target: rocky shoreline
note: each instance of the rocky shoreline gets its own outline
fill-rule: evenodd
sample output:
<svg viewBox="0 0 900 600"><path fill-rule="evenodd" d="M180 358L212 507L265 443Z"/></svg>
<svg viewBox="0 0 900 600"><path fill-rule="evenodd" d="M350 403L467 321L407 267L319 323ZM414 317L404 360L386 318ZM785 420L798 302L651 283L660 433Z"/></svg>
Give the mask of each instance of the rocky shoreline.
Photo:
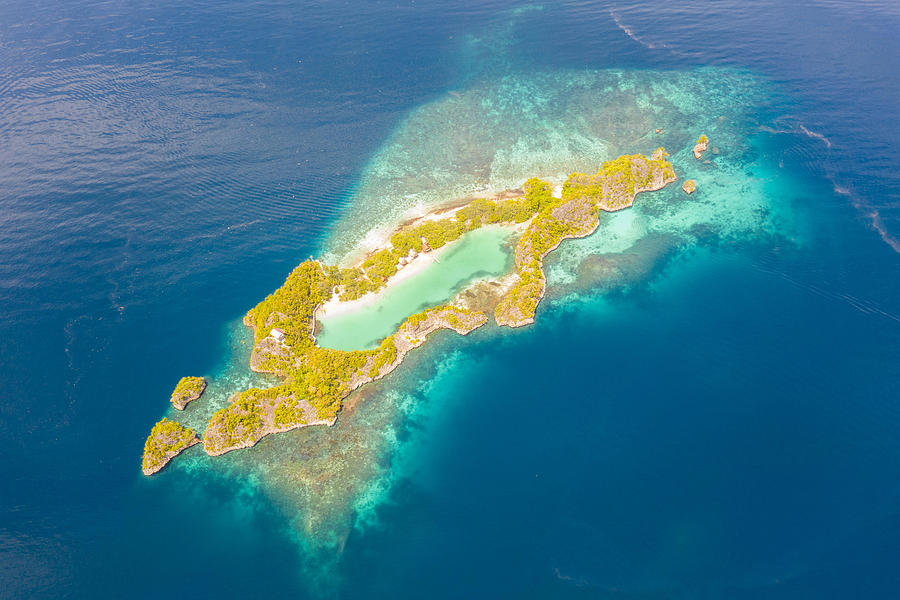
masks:
<svg viewBox="0 0 900 600"><path fill-rule="evenodd" d="M320 425L332 426L337 418L325 419L318 419L314 408L304 399L297 399L292 395L276 396L273 403L263 403L261 412L259 410L260 425L252 431L241 431L239 441L233 443L233 434L226 431L227 425L222 421L210 425L204 433L202 442L204 451L211 456L218 456L234 450L252 447L264 437L271 434L280 433L307 426ZM292 422L278 423L277 415L289 410L295 417ZM238 401L240 394L235 394L229 400L233 406Z"/></svg>

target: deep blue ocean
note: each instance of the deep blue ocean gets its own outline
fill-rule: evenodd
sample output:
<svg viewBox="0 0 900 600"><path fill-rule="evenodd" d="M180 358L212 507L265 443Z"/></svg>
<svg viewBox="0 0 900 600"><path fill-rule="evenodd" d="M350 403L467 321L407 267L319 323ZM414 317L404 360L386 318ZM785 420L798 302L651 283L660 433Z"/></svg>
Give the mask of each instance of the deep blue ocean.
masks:
<svg viewBox="0 0 900 600"><path fill-rule="evenodd" d="M795 0L519 4L505 1L383 2L5 0L0 15L0 598L253 598L406 598L827 599L900 597L900 38L900 7L895 1ZM571 243L548 261L550 288L535 325L514 331L485 328L465 338L439 334L391 375L351 397L336 426L272 436L251 449L208 460L196 446L151 479L139 472L143 442L182 375L206 375L211 391L183 417L197 427L233 392L257 381L247 372L248 336L239 319L308 255L342 257L373 226L390 226L404 211L476 185L502 186L524 176L584 169L625 152L648 152L661 143L644 135L657 126L679 172L698 178L700 191L689 199L675 185L610 218L594 238ZM694 162L687 144L706 131L719 152Z"/></svg>

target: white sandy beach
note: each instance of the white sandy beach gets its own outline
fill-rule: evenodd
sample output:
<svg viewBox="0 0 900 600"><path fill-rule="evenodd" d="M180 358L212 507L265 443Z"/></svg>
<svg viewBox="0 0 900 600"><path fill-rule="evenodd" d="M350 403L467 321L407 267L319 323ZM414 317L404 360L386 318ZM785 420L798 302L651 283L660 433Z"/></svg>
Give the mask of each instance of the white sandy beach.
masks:
<svg viewBox="0 0 900 600"><path fill-rule="evenodd" d="M385 295L392 285L409 278L423 271L433 264L451 247L460 240L456 240L428 253L420 253L405 266L401 266L395 274L388 279L384 287L375 292L370 292L355 300L341 301L336 294L320 306L314 315L317 319L323 316L331 317L355 311L376 303Z"/></svg>
<svg viewBox="0 0 900 600"><path fill-rule="evenodd" d="M393 286L402 281L420 274L438 261L449 249L454 247L462 241L467 233L458 239L430 252L418 254L414 259L404 266L400 266L397 272L387 280L385 286L375 292L371 292L355 300L341 301L337 295L322 304L315 313L316 318L326 317L330 318L340 315L354 312L378 303ZM523 233L530 223L530 220L523 223L514 225L487 225L480 229L492 227L507 229L515 233ZM419 220L423 220L436 217L443 218L453 214L462 207L458 207L436 215L427 215ZM372 251L391 247L387 244Z"/></svg>

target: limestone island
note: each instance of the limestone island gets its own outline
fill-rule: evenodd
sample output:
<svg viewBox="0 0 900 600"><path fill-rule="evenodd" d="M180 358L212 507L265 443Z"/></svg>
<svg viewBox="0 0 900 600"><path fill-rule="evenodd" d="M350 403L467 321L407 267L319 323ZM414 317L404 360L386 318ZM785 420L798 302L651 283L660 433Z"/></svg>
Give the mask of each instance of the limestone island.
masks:
<svg viewBox="0 0 900 600"><path fill-rule="evenodd" d="M423 344L431 333L446 328L464 336L488 322L488 311L499 326L518 327L533 323L536 310L547 289L542 259L565 239L589 236L599 226L599 211L614 212L631 206L638 193L658 190L677 179L664 149L659 147L650 157L629 154L604 163L596 174L572 173L555 196L550 183L534 177L525 182L521 190L508 191L491 199L479 198L436 211L398 227L385 246L370 253L354 266L342 268L310 259L296 267L281 286L246 314L242 321L255 332L250 369L282 377L283 383L267 389L249 389L233 395L228 406L213 414L203 435L203 449L212 456L252 446L267 435L313 425L333 425L345 398L358 387L390 374L411 350ZM398 271L432 262L429 254L472 231L488 225L509 227L519 233L512 270L498 281L477 283L448 303L408 317L395 332L371 350L343 351L316 345L317 313L351 302L364 302L391 284ZM156 427L147 444L156 437Z"/></svg>
<svg viewBox="0 0 900 600"><path fill-rule="evenodd" d="M709 143L708 137L703 133L698 139L693 149L693 155L698 161L701 157L703 152L707 150Z"/></svg>
<svg viewBox="0 0 900 600"><path fill-rule="evenodd" d="M697 184L695 180L691 179L685 181L682 185L682 190L689 195L693 193L697 189Z"/></svg>
<svg viewBox="0 0 900 600"><path fill-rule="evenodd" d="M206 388L207 384L204 378L200 377L183 377L176 386L170 398L171 402L176 409L183 411L189 402L200 398Z"/></svg>
<svg viewBox="0 0 900 600"><path fill-rule="evenodd" d="M195 431L180 424L180 423L163 418L153 428L145 444L142 462L142 472L148 476L154 474L162 469L176 456L186 449L196 444L200 441Z"/></svg>

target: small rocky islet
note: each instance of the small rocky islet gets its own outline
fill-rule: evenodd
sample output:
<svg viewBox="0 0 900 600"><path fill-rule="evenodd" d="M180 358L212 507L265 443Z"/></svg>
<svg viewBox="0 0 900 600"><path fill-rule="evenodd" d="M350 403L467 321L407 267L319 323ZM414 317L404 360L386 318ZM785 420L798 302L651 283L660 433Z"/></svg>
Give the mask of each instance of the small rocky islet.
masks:
<svg viewBox="0 0 900 600"><path fill-rule="evenodd" d="M152 429L150 434L145 443L142 464L142 472L147 476L152 475L164 468L172 459L186 449L201 442L195 431L167 418L163 418Z"/></svg>
<svg viewBox="0 0 900 600"><path fill-rule="evenodd" d="M250 369L283 377L283 383L267 389L252 388L233 395L228 406L216 412L208 423L201 443L211 457L254 445L264 436L312 425L333 425L346 397L360 387L393 371L411 350L424 344L430 334L444 328L465 336L490 320L484 308L493 309L493 319L499 326L520 327L534 322L535 311L547 288L542 260L564 240L588 236L598 228L600 211L613 212L630 207L639 193L659 190L677 179L665 149L659 148L649 156L626 155L604 163L596 174L572 173L556 197L549 182L531 177L517 193L505 193L493 199L477 198L447 213L441 211L402 225L390 238L390 245L370 254L355 267L343 268L308 259L296 267L281 286L246 314L243 323L255 331ZM515 248L515 261L511 272L491 286L490 298L468 307L465 290L453 302L412 315L374 350L344 351L317 346L315 339L316 312L326 301L352 301L382 289L415 256L435 250L484 225L514 226L523 230ZM193 430L165 418L154 426L146 442L142 468L145 475L156 473L183 450L201 442ZM207 384L203 378L185 377L177 385L170 401L179 411L201 395ZM709 141L704 134L693 148L694 157L705 151Z"/></svg>
<svg viewBox="0 0 900 600"><path fill-rule="evenodd" d="M207 386L206 380L202 377L183 377L178 383L171 396L170 400L173 406L179 410L184 410L189 403L200 398Z"/></svg>
<svg viewBox="0 0 900 600"><path fill-rule="evenodd" d="M697 142L693 148L693 155L695 159L700 160L703 152L707 150L709 146L709 138L704 134L698 138Z"/></svg>

